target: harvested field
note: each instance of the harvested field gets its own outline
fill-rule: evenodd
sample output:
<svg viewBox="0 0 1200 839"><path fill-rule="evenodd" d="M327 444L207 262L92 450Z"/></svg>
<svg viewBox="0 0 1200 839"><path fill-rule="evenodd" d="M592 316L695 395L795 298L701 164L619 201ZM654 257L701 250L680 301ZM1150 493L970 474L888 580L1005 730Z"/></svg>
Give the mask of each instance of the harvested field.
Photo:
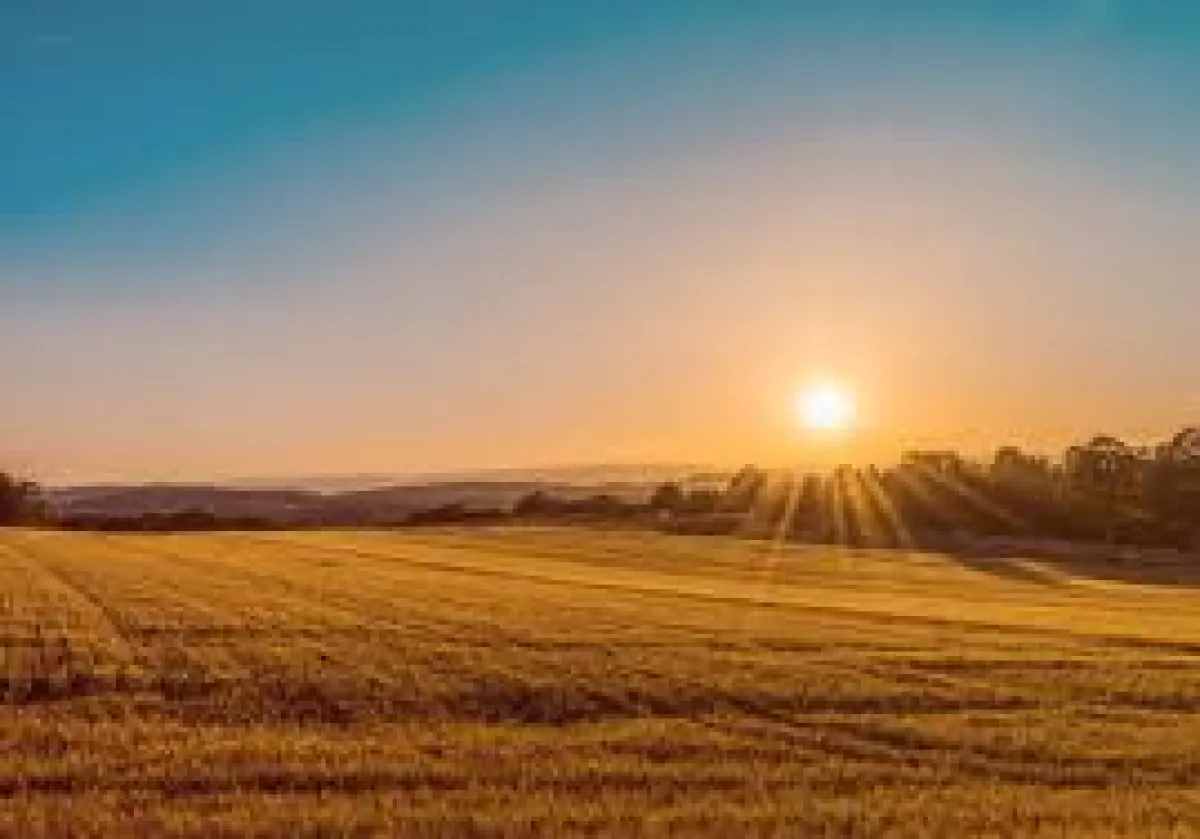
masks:
<svg viewBox="0 0 1200 839"><path fill-rule="evenodd" d="M0 532L0 831L7 835L545 835L1183 836L1200 834L1200 577L1184 562L1070 564L1020 559L799 547L777 550L757 542L625 532L505 529L118 536L12 530Z"/></svg>

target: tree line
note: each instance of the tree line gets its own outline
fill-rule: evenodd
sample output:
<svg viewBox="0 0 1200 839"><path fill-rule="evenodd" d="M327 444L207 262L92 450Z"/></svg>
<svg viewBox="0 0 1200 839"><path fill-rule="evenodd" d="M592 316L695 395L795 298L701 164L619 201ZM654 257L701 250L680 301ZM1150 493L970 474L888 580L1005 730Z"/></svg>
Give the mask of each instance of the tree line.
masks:
<svg viewBox="0 0 1200 839"><path fill-rule="evenodd" d="M748 465L722 481L669 481L652 488L640 500L602 494L572 499L537 489L508 509L482 509L453 504L408 513L396 520L397 525L487 524L520 521L625 523L693 533L736 533L796 540L882 546L921 545L959 537L1017 537L1200 549L1200 427L1191 427L1154 446L1132 446L1110 435L1098 435L1052 459L1010 446L1000 447L989 461L973 461L953 451L911 451L890 467L840 467L825 474L803 474ZM280 526L267 518L224 519L206 511L161 512L127 519L55 519L37 484L0 471L0 525L54 524L87 529L166 531L220 529L256 529ZM325 524L359 524L350 520Z"/></svg>
<svg viewBox="0 0 1200 839"><path fill-rule="evenodd" d="M1069 448L1056 460L1003 445L988 462L973 461L953 451L911 451L890 468L842 466L826 474L804 474L746 466L734 474L723 487L691 486L685 481L665 482L654 489L644 504L644 512L663 526L677 531L748 534L809 541L881 546L919 545L960 537L1012 537L1117 543L1154 547L1200 548L1200 428L1187 428L1156 446L1135 446L1105 434ZM593 514L607 505L632 516L631 506L611 499L571 504L536 492L516 507L516 513L540 516Z"/></svg>

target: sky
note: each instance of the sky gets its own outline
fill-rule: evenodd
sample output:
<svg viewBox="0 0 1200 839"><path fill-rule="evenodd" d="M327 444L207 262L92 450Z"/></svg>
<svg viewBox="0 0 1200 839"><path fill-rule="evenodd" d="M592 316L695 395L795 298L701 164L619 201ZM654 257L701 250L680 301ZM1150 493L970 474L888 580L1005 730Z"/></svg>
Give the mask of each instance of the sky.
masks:
<svg viewBox="0 0 1200 839"><path fill-rule="evenodd" d="M1200 7L1189 0L792 0L12 0L0 7L0 462L53 480L188 479L638 462L799 463L830 455L792 420L793 392L812 379L835 378L856 391L862 420L838 457L885 460L912 446L957 447L974 454L1005 441L1051 451L1102 430L1145 441L1200 419Z"/></svg>

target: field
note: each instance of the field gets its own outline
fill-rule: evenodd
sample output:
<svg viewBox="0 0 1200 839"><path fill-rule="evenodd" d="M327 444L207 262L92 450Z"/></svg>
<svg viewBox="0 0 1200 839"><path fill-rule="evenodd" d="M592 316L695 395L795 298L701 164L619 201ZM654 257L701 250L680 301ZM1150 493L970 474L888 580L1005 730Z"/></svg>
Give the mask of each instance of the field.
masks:
<svg viewBox="0 0 1200 839"><path fill-rule="evenodd" d="M728 539L571 530L499 529L490 531L328 532L155 536L107 536L25 531L0 532L0 833L7 835L501 835L1200 836L1200 570L1166 562L1107 561L1084 565L826 548L786 548Z"/></svg>

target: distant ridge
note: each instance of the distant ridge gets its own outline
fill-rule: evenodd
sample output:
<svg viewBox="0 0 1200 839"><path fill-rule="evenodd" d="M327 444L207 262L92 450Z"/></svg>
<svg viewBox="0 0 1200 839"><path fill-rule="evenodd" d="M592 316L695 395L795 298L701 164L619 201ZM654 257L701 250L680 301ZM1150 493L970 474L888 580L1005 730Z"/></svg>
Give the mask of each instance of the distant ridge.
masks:
<svg viewBox="0 0 1200 839"><path fill-rule="evenodd" d="M266 477L251 476L213 482L209 486L281 490L304 490L313 492L336 493L404 486L475 482L543 482L574 485L588 485L614 483L658 483L664 481L729 475L733 470L708 464L676 463L654 464L608 464L468 469L418 473L348 473Z"/></svg>
<svg viewBox="0 0 1200 839"><path fill-rule="evenodd" d="M472 509L509 509L528 494L541 489L567 499L603 494L629 501L643 501L657 484L665 480L723 482L727 473L692 465L618 466L479 470L419 476L354 475L285 479L246 479L222 483L102 483L52 487L46 491L50 503L61 516L127 517L200 511L226 517L254 517L286 524L313 524L333 522L381 523L398 521L413 513L453 504Z"/></svg>

